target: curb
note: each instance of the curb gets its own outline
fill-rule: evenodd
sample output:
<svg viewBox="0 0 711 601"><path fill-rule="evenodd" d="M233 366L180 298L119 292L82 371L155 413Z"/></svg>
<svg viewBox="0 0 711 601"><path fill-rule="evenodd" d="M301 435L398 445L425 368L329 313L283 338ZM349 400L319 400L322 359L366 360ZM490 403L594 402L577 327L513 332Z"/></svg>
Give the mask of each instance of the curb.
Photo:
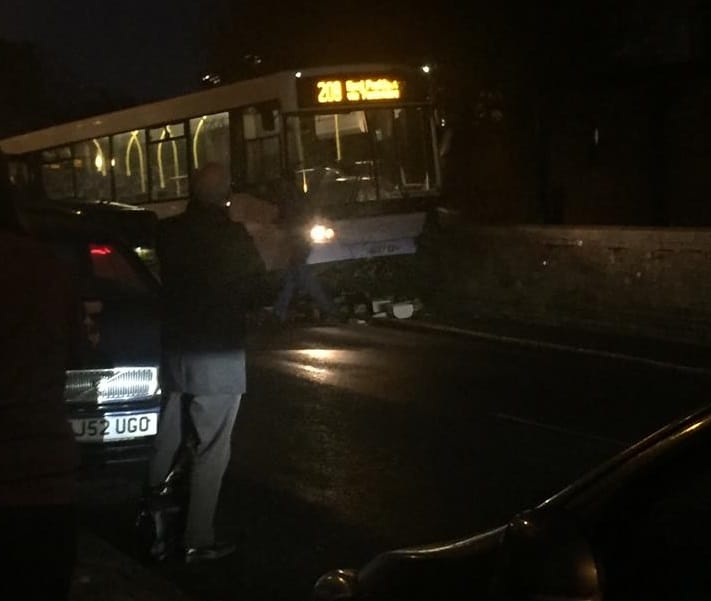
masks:
<svg viewBox="0 0 711 601"><path fill-rule="evenodd" d="M587 347L554 342L532 338L526 338L496 334L479 330L474 330L432 322L414 319L400 320L389 318L380 318L369 321L371 325L405 330L444 334L515 345L526 348L570 353L620 361L624 361L661 369L676 371L681 373L711 377L711 368L698 367L631 354L608 351Z"/></svg>

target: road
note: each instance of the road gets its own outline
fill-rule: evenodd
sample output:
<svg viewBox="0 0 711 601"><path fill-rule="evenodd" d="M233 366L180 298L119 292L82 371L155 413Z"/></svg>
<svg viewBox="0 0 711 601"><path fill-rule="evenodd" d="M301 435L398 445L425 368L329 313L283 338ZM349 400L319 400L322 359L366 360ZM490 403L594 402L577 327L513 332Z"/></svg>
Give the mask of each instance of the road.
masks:
<svg viewBox="0 0 711 601"><path fill-rule="evenodd" d="M189 567L169 562L151 568L195 599L236 599L245 600L307 599L314 580L323 572L334 567L357 566L385 549L449 539L500 524L514 512L539 502L593 466L675 417L689 412L704 402L709 377L601 356L522 347L504 343L362 325L336 327L306 327L255 336L249 362L250 391L244 400L233 436L233 459L226 474L217 527L225 537L238 540L238 554L215 564ZM128 554L133 554L132 524L143 470L135 467L108 468L83 484L83 525Z"/></svg>

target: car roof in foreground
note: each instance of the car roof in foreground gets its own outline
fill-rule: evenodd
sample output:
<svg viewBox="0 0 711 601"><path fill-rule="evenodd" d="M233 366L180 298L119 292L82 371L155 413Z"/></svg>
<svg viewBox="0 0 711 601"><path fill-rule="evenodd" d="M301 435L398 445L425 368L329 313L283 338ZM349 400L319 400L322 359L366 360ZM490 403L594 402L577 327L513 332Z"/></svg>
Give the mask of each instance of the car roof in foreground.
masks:
<svg viewBox="0 0 711 601"><path fill-rule="evenodd" d="M647 464L646 459L653 461L689 441L690 437L708 435L711 428L711 404L661 428L628 448L539 505L536 510L548 511L568 506L572 500L584 498L587 490L593 488L609 476L614 476L622 469L631 467L633 472L640 462ZM409 548L401 548L382 553L372 559L358 571L336 571L324 575L321 583L327 589L335 578L353 587L354 578L363 583L371 578L378 579L378 574L404 562L423 560L437 561L469 556L473 553L490 550L497 548L507 528L507 524L503 524L498 527L461 539Z"/></svg>
<svg viewBox="0 0 711 601"><path fill-rule="evenodd" d="M704 406L681 418L671 422L632 445L599 466L540 504L539 508L563 506L582 495L589 489L608 476L612 475L623 467L631 467L634 472L634 465L642 461L653 460L671 451L688 440L692 436L702 435L711 431L711 404Z"/></svg>
<svg viewBox="0 0 711 601"><path fill-rule="evenodd" d="M623 467L632 465L643 457L659 457L684 442L691 436L695 436L711 430L711 403L682 418L668 424L627 448L557 493L541 503L535 508L544 510L567 506L572 500L580 498L588 490ZM386 552L367 565L369 570L375 567L389 556L412 557L437 555L454 557L468 554L472 545L490 544L492 539L503 534L507 524L502 525L464 538Z"/></svg>

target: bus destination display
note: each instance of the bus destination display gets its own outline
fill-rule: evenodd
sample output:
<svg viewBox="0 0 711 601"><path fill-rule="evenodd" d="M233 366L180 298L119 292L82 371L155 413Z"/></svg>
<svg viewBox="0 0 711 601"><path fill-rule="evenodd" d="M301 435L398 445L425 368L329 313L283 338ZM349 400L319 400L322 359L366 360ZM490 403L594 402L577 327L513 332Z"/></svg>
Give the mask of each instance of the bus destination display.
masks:
<svg viewBox="0 0 711 601"><path fill-rule="evenodd" d="M298 83L299 103L303 108L310 108L362 104L394 102L409 102L419 99L424 99L426 95L416 84L413 89L413 82L408 78L393 74L381 74L338 75L330 75L319 77L301 78Z"/></svg>
<svg viewBox="0 0 711 601"><path fill-rule="evenodd" d="M360 79L356 80L350 79L343 80L337 79L316 81L317 101L320 104L340 103L345 101L352 102L365 102L387 100L397 100L401 99L402 82L396 79L383 78L373 79Z"/></svg>

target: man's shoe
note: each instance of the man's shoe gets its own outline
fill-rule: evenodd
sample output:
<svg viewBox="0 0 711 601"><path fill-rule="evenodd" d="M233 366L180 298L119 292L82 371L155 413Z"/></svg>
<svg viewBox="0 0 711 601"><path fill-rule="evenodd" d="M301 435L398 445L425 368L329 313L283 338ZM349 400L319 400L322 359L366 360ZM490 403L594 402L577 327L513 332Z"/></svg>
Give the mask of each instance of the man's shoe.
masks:
<svg viewBox="0 0 711 601"><path fill-rule="evenodd" d="M209 547L187 548L185 552L185 563L196 563L217 560L232 554L236 549L236 545L229 543L217 543Z"/></svg>

